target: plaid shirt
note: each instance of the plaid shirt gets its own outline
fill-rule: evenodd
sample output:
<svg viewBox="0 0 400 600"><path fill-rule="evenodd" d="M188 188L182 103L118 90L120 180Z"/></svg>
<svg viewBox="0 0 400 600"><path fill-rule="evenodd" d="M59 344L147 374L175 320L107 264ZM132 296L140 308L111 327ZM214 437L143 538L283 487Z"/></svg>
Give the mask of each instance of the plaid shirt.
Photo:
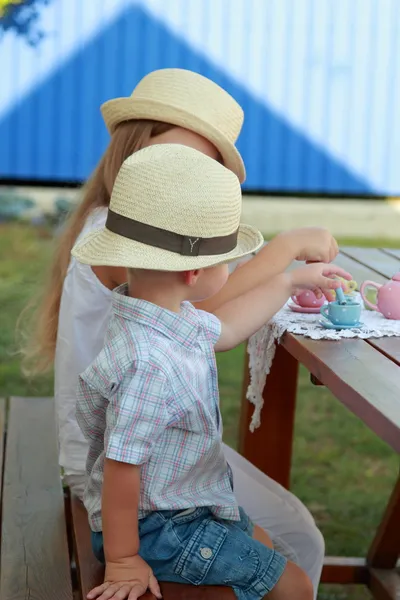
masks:
<svg viewBox="0 0 400 600"><path fill-rule="evenodd" d="M150 512L160 510L181 510L207 505L219 519L239 520L239 512L232 488L231 474L222 450L222 432L217 375L214 346L220 336L220 321L213 315L197 310L188 302L183 303L179 315L147 302L126 296L126 286L122 286L113 293L113 314L103 349L92 365L80 376L77 406L77 420L90 445L87 463L88 483L84 499L93 531L101 531L101 493L105 457L117 461L141 466L141 484L139 508L139 518L143 518Z"/></svg>

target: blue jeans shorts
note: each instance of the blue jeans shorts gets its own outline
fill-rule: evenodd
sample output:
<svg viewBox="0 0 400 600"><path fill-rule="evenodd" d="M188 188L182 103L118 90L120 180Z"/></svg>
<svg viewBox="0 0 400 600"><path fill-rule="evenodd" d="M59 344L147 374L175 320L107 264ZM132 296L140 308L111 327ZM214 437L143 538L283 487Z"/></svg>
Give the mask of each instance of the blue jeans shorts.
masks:
<svg viewBox="0 0 400 600"><path fill-rule="evenodd" d="M164 511L154 512L139 521L140 555L151 567L158 580L166 582L189 583L196 585L224 585L233 588L238 600L259 600L269 593L276 584L284 571L287 561L283 556L252 538L253 525L244 511L240 509L241 521L218 520L207 508L197 508L190 511ZM92 532L92 543L94 554L100 561L104 563L103 537L101 532Z"/></svg>

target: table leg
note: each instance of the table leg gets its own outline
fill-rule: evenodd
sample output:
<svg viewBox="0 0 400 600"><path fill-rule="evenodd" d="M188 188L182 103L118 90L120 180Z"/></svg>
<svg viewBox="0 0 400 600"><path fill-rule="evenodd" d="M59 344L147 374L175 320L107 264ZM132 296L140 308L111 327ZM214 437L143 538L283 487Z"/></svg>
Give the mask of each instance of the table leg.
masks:
<svg viewBox="0 0 400 600"><path fill-rule="evenodd" d="M376 534L369 550L367 560L368 564L371 568L382 569L392 569L395 567L400 554L400 476L399 476Z"/></svg>
<svg viewBox="0 0 400 600"><path fill-rule="evenodd" d="M245 398L249 380L248 356L245 357L245 371L241 413L240 445L239 449L242 455L270 477L288 489L290 484L290 477L297 383L298 371L298 362L287 352L283 346L278 345L274 361L263 392L264 404L260 426L253 434L249 430L249 425L254 406Z"/></svg>

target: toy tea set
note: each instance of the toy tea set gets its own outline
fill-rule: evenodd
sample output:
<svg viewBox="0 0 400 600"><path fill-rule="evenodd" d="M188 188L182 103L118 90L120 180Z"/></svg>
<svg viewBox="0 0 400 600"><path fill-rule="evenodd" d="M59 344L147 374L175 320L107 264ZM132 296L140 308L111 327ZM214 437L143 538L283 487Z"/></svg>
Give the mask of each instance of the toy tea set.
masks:
<svg viewBox="0 0 400 600"><path fill-rule="evenodd" d="M328 303L325 297L318 298L312 290L305 290L296 296L292 296L289 308L294 312L314 314L319 312L322 316L320 323L324 328L338 330L362 327L364 323L360 322L362 308L362 304L358 302L354 294L357 287L357 282L339 278L343 286L334 291L335 300ZM387 319L400 320L400 271L390 281L383 285L370 281L365 281L360 288L360 293L366 308L380 312ZM377 291L375 304L368 297L368 288L373 288Z"/></svg>

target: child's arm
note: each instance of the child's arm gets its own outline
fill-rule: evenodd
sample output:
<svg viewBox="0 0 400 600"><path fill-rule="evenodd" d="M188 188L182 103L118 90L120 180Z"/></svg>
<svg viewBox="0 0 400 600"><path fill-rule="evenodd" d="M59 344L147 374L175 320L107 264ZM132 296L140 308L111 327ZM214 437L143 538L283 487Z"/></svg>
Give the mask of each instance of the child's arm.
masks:
<svg viewBox="0 0 400 600"><path fill-rule="evenodd" d="M195 304L197 308L213 313L224 304L267 281L285 270L295 260L330 263L336 256L338 252L338 247L336 241L326 229L318 228L303 228L281 233L274 238L265 246L260 251L256 256L234 272L220 292L211 298Z"/></svg>
<svg viewBox="0 0 400 600"><path fill-rule="evenodd" d="M149 588L157 598L161 598L158 584L148 564L139 556L138 511L140 492L140 474L141 466L147 463L159 438L172 421L166 403L170 395L169 382L163 371L150 361L136 359L127 370L122 381L109 398L107 410L107 419L108 427L104 436L105 444L105 459L103 477L101 512L106 570L104 583L91 591L87 598L102 600L137 600Z"/></svg>
<svg viewBox="0 0 400 600"><path fill-rule="evenodd" d="M139 556L138 511L140 488L140 466L105 459L102 495L102 513L103 535L106 564L105 583L91 591L88 595L89 599L99 597L99 600L116 597L120 600L129 596L130 600L135 600L143 595L149 589L157 598L161 598L159 585L149 565Z"/></svg>
<svg viewBox="0 0 400 600"><path fill-rule="evenodd" d="M215 351L225 351L235 347L252 335L271 319L276 312L283 306L295 289L304 288L326 288L334 289L340 286L340 281L331 277L337 275L347 279L352 279L349 274L335 265L329 265L321 263L316 263L299 268L289 273L282 273L235 299L225 304L215 311L215 315L221 320L221 335L215 347Z"/></svg>

